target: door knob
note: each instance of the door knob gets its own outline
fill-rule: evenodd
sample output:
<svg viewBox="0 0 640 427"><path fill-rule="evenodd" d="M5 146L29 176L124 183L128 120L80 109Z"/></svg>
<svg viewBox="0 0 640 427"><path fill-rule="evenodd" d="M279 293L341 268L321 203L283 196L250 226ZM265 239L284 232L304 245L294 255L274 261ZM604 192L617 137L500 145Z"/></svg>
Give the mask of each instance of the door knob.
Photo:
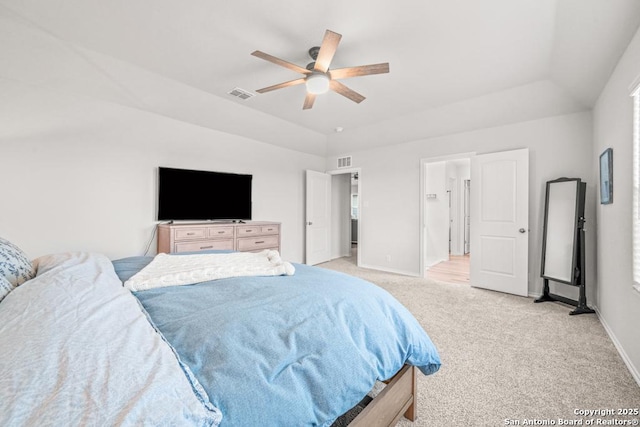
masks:
<svg viewBox="0 0 640 427"><path fill-rule="evenodd" d="M527 231L523 228L520 228L519 231L520 233L524 233Z"/></svg>
<svg viewBox="0 0 640 427"><path fill-rule="evenodd" d="M311 222L306 223L310 226L314 223Z"/></svg>

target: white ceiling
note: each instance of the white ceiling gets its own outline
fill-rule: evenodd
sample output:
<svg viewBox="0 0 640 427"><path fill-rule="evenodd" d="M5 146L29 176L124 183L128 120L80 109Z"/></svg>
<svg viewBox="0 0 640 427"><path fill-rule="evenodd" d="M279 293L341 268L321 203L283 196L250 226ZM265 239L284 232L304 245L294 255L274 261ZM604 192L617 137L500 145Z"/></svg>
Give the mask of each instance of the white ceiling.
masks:
<svg viewBox="0 0 640 427"><path fill-rule="evenodd" d="M0 71L0 78L80 93L210 127L317 154L359 149L590 109L640 23L640 0L365 0L306 2L287 0L272 1L150 0L0 0L0 41L6 46L37 38L22 67ZM336 68L389 61L391 73L350 79L341 81L368 98L359 105L333 92L318 97L312 110L303 111L304 86L285 88L243 101L226 94L236 86L249 91L299 77L293 72L249 55L258 49L304 67L310 60L307 49L319 44L326 28L343 35L331 67ZM25 64L48 49L47 68L58 78L29 77ZM98 70L107 83L97 84L82 67Z"/></svg>

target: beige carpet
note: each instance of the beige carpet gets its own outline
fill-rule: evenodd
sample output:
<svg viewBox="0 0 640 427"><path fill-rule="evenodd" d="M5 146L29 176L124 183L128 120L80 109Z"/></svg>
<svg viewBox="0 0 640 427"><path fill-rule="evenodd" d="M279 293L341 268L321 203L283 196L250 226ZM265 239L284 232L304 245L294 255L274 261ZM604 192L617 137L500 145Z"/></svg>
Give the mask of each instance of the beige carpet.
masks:
<svg viewBox="0 0 640 427"><path fill-rule="evenodd" d="M319 265L366 279L387 290L406 306L422 324L439 350L443 364L439 372L431 376L419 375L418 408L419 418L414 424L402 419L398 426L486 426L525 425L528 420L554 420L558 426L558 419L581 419L583 423L592 418L604 420L640 418L626 416L606 417L575 415L574 410L640 408L640 388L628 370L595 314L569 316L572 307L552 302L534 304L532 299L473 288L467 285L442 283L416 278L357 268L348 257ZM516 420L520 423L508 424L507 420Z"/></svg>

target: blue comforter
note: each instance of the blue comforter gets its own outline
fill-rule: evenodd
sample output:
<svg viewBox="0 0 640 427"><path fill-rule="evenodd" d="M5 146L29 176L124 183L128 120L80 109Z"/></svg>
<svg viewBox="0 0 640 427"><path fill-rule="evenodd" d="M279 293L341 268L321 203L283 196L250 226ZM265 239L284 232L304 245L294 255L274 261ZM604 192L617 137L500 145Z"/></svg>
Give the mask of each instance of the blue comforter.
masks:
<svg viewBox="0 0 640 427"><path fill-rule="evenodd" d="M440 368L439 355L427 334L408 310L384 290L363 280L330 270L296 264L295 276L232 278L185 286L161 288L134 293L156 325L204 387L212 402L223 414L221 426L278 426L329 425L339 416L358 403L371 389L376 381L390 378L406 363L417 366L425 374L432 374ZM114 261L115 270L123 281L145 266L152 258L136 257Z"/></svg>

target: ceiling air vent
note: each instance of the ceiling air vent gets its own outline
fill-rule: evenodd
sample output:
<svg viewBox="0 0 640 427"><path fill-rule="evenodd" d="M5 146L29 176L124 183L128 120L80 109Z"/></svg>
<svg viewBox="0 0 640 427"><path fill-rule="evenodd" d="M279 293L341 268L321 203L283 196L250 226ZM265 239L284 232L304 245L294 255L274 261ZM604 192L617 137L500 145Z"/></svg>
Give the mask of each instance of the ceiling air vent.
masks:
<svg viewBox="0 0 640 427"><path fill-rule="evenodd" d="M352 156L344 156L346 157L341 157L337 159L337 167L340 168L344 168L351 167L352 163Z"/></svg>
<svg viewBox="0 0 640 427"><path fill-rule="evenodd" d="M255 96L255 94L237 87L227 93L231 95L239 98L243 100L245 100Z"/></svg>

